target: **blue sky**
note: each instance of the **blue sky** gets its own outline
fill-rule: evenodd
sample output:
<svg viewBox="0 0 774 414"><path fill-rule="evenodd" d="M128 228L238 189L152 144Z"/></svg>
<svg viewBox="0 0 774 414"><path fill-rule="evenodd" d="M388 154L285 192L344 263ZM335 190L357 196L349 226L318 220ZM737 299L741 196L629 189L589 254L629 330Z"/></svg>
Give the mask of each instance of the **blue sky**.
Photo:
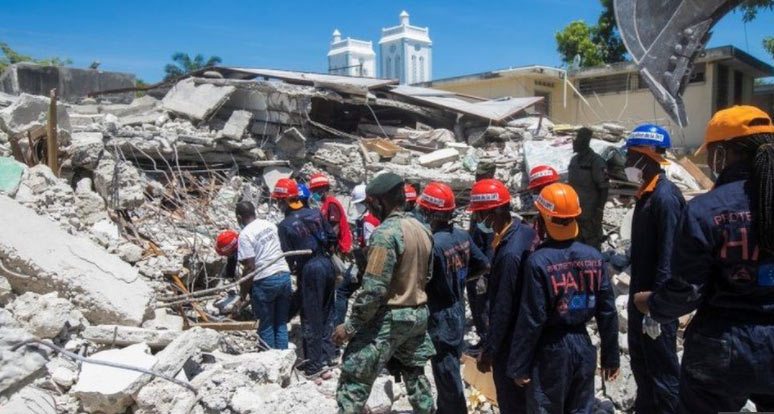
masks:
<svg viewBox="0 0 774 414"><path fill-rule="evenodd" d="M178 51L221 56L224 65L319 71L327 71L326 53L333 29L338 28L343 35L378 42L381 28L396 25L401 9L409 10L413 25L429 26L434 49L434 79L510 67L534 64L557 66L561 63L556 51L554 34L570 21L579 20L595 23L601 9L597 0L423 1L310 1L306 0L236 1L80 1L0 0L0 39L21 52L37 57L59 56L72 58L76 67L87 67L94 59L102 62L101 69L135 73L149 83L163 78L163 69L171 54ZM774 63L761 46L762 37L774 34L774 12L767 11L745 27L738 13L727 16L716 28L710 46L734 45L770 63Z"/></svg>

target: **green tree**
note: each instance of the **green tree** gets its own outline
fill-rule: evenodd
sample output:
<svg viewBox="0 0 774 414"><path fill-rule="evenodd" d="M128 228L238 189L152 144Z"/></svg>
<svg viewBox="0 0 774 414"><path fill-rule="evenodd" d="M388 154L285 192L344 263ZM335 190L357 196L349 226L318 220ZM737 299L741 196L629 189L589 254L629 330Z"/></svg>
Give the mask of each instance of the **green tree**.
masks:
<svg viewBox="0 0 774 414"><path fill-rule="evenodd" d="M7 67L13 64L24 62L31 62L42 65L49 66L62 66L72 64L72 60L68 58L53 57L40 59L24 55L14 50L6 42L0 42L0 51L2 51L2 57L0 57L0 73L4 72Z"/></svg>
<svg viewBox="0 0 774 414"><path fill-rule="evenodd" d="M555 35L557 43L557 48L565 63L572 66L575 56L580 56L580 67L587 67L599 65L605 62L602 47L592 40L592 29L583 21L574 21L568 25L560 32Z"/></svg>
<svg viewBox="0 0 774 414"><path fill-rule="evenodd" d="M575 21L566 26L562 31L556 34L557 48L563 61L568 65L572 65L577 54L581 57L580 67L588 67L606 63L616 63L626 60L627 51L618 32L615 19L613 0L600 0L603 10L596 25L588 25L582 21Z"/></svg>
<svg viewBox="0 0 774 414"><path fill-rule="evenodd" d="M183 75L187 73L211 66L215 66L223 62L219 56L212 56L205 61L203 54L197 54L193 59L187 54L178 52L172 55L172 60L175 64L167 64L164 69L166 75L164 80L169 80Z"/></svg>
<svg viewBox="0 0 774 414"><path fill-rule="evenodd" d="M774 10L774 0L748 0L746 3L740 6L743 13L743 22L749 22L753 20L757 17L759 11L768 9L769 10ZM770 37L763 38L763 47L772 57L774 60L774 37Z"/></svg>

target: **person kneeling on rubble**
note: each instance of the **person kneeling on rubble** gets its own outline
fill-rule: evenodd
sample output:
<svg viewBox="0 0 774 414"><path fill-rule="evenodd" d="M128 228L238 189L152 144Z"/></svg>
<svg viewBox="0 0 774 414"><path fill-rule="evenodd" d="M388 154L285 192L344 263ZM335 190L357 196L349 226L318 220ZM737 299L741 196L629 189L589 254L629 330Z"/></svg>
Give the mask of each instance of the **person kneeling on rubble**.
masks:
<svg viewBox="0 0 774 414"><path fill-rule="evenodd" d="M303 367L306 377L329 379L331 374L325 365L331 366L335 357L335 350L330 339L333 328L335 293L335 274L330 255L336 236L319 211L306 208L300 200L297 183L293 179L284 178L277 182L271 196L280 202L285 217L278 227L279 237L283 252L308 249L312 251L311 256L296 256L288 258L291 269L297 277L300 300L301 321L305 362Z"/></svg>
<svg viewBox="0 0 774 414"><path fill-rule="evenodd" d="M403 178L388 172L373 177L366 189L368 208L382 223L371 236L367 266L361 287L356 293L350 316L345 323L336 327L333 339L339 346L349 341L344 353L336 398L340 414L360 414L367 401L376 378L389 362L394 372L399 373L406 385L409 400L416 414L433 413L434 406L430 383L424 372L424 367L435 351L427 329L429 316L425 287L430 277L433 242L429 230L409 214L404 212L405 196Z"/></svg>
<svg viewBox="0 0 774 414"><path fill-rule="evenodd" d="M601 363L604 380L612 380L617 376L619 367L618 320L615 297L603 258L597 250L574 240L578 235L577 217L582 213L577 193L568 184L556 183L544 188L535 202L539 217L548 234L548 239L527 258L523 268L523 286L514 336L507 368L508 375L518 387L526 387L527 412L533 413L561 414L591 412L594 404L594 375L597 363L596 350L587 333L586 324L593 316L596 320L601 339Z"/></svg>
<svg viewBox="0 0 774 414"><path fill-rule="evenodd" d="M664 324L698 309L686 332L679 391L679 412L697 414L739 411L749 399L756 404L758 411L774 411L774 124L765 112L753 106L735 106L715 113L706 130L705 142L698 152L708 151L710 169L717 177L714 188L707 193L694 198L687 203L678 222L671 263L671 278L653 292L639 292L634 295L635 306L643 313Z"/></svg>
<svg viewBox="0 0 774 414"><path fill-rule="evenodd" d="M434 240L432 277L427 285L428 304L430 315L428 329L436 350L436 355L430 359L437 391L437 414L467 414L466 402L460 370L460 359L464 350L465 316L463 292L468 277L477 278L489 271L490 260L473 242L468 232L455 228L451 222L456 205L454 193L448 185L432 181L424 189L417 202L420 212L433 233Z"/></svg>
<svg viewBox="0 0 774 414"><path fill-rule="evenodd" d="M502 414L517 414L526 412L526 406L524 390L514 385L513 381L506 376L506 365L508 361L518 311L522 285L521 266L526 257L532 249L536 234L531 228L511 216L511 195L503 183L494 179L485 179L475 183L471 191L471 202L468 208L473 214L473 219L487 228L485 232L494 234L493 246L494 252L487 291L489 302L489 330L484 342L482 351L478 358L478 367L482 372L492 370L497 394L498 404Z"/></svg>
<svg viewBox="0 0 774 414"><path fill-rule="evenodd" d="M252 307L255 318L259 321L258 334L267 347L274 349L288 349L287 320L291 297L291 282L288 264L284 258L277 259L282 253L277 226L268 221L256 218L255 210L252 203L244 201L238 203L236 207L237 220L242 229L238 237L237 259L243 266L243 276L257 271L254 277L240 284L240 299L243 303L250 294Z"/></svg>
<svg viewBox="0 0 774 414"><path fill-rule="evenodd" d="M632 370L637 386L637 395L634 406L637 413L648 414L672 414L677 412L679 379L679 365L676 346L678 321L660 324L637 310L634 305L633 297L637 292L653 290L663 285L671 276L671 262L674 238L680 213L686 203L679 189L668 179L663 167L670 163L663 157L666 150L671 147L671 139L667 131L658 126L647 124L635 128L626 143L627 155L625 172L628 180L641 185L634 211L631 235L631 282L628 306L628 338Z"/></svg>

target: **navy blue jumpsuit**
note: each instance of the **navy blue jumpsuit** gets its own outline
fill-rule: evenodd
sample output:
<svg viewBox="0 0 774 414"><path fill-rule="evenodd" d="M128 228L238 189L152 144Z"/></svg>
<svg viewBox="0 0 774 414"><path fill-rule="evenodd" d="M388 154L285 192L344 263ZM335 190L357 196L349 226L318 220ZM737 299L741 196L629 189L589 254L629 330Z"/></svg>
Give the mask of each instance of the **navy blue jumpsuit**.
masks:
<svg viewBox="0 0 774 414"><path fill-rule="evenodd" d="M638 414L673 414L677 411L679 379L679 363L677 355L676 342L678 324L677 320L661 325L661 335L654 340L642 332L643 315L634 307L633 294L639 292L655 290L664 284L671 276L671 261L674 237L680 215L685 205L685 201L679 189L662 172L653 190L642 194L635 206L632 226L631 255L631 277L630 296L628 306L628 338L631 360L631 366L637 385L637 396L633 407Z"/></svg>
<svg viewBox="0 0 774 414"><path fill-rule="evenodd" d="M488 311L488 296L486 292L482 293L478 293L476 282L465 283L468 302L470 307L474 326L482 344L487 334L489 322ZM494 250L492 247L493 233L488 233L481 230L475 221L471 221L471 227L469 232L474 243L491 261L494 255ZM481 277L489 278L488 273Z"/></svg>
<svg viewBox="0 0 774 414"><path fill-rule="evenodd" d="M286 258L291 270L297 277L301 309L304 356L308 360L303 367L306 374L315 374L323 369L323 365L335 357L335 348L330 339L333 331L335 294L335 272L327 249L335 243L336 237L327 221L322 218L320 211L307 208L302 208L297 210L291 210L277 228L283 251L310 249L314 252L311 256L297 256Z"/></svg>
<svg viewBox="0 0 774 414"><path fill-rule="evenodd" d="M586 331L586 324L593 316L596 320L601 338L601 365L605 368L619 367L618 320L615 298L602 256L595 248L573 240L559 242L551 241L542 244L525 262L520 307L508 365L508 376L513 379L527 377L532 379L526 388L527 411L531 413L561 414L570 413L590 413L594 402L594 375L596 368L596 351Z"/></svg>
<svg viewBox="0 0 774 414"><path fill-rule="evenodd" d="M524 389L516 386L507 375L507 369L518 311L522 287L521 265L533 248L533 244L536 234L532 228L518 221L514 220L496 248L489 277L489 283L487 291L489 304L489 329L482 352L485 357L491 357L493 361L492 368L494 381L497 393L498 405L502 414L517 414L526 412L526 405Z"/></svg>
<svg viewBox="0 0 774 414"><path fill-rule="evenodd" d="M739 163L726 168L718 179L713 190L688 202L679 221L672 261L672 277L649 298L651 317L660 322L669 322L698 308L697 313L686 331L679 390L679 412L697 414L739 410L749 398L756 404L759 411L774 411L774 262L771 257L763 258L757 243L758 238L752 220L749 182L749 165Z"/></svg>
<svg viewBox="0 0 774 414"><path fill-rule="evenodd" d="M438 396L437 403L437 414L467 414L466 403L460 370L460 360L464 346L465 316L463 301L463 285L468 274L478 274L486 270L490 261L474 244L469 234L448 224L434 232L433 261L433 270L432 277L426 287L430 315L428 330L436 350L436 355L430 358Z"/></svg>

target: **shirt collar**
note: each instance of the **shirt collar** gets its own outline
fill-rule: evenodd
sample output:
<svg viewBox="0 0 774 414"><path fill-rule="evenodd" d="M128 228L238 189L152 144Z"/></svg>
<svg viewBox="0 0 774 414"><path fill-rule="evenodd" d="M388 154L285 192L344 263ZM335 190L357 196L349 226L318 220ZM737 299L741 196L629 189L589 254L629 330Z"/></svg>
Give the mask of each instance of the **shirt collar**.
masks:
<svg viewBox="0 0 774 414"><path fill-rule="evenodd" d="M661 174L656 174L648 183L644 183L640 188L637 193L637 197L638 199L642 198L645 194L653 192L661 178Z"/></svg>
<svg viewBox="0 0 774 414"><path fill-rule="evenodd" d="M492 244L492 248L497 248L504 238L512 226L513 224L513 219L511 219L511 221L503 228L501 232L495 234Z"/></svg>

